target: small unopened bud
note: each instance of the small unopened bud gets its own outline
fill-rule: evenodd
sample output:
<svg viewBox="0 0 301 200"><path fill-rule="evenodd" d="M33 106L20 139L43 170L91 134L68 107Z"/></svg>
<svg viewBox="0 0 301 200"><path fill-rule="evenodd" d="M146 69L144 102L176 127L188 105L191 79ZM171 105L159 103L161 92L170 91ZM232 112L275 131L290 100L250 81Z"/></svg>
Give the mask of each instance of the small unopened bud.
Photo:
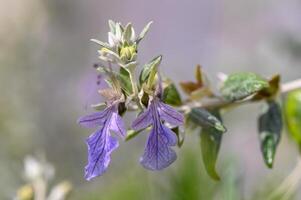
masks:
<svg viewBox="0 0 301 200"><path fill-rule="evenodd" d="M121 60L126 61L124 62L128 61L132 61L136 54L136 46L134 45L130 46L126 46L121 48L120 52L120 56Z"/></svg>

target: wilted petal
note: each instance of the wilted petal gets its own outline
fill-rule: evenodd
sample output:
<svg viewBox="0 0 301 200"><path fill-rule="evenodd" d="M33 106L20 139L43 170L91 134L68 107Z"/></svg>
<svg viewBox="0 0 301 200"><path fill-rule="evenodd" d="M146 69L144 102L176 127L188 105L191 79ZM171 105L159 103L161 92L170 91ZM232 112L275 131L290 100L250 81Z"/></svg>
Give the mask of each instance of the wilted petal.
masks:
<svg viewBox="0 0 301 200"><path fill-rule="evenodd" d="M84 127L91 128L102 126L105 122L111 110L111 107L108 107L108 108L100 112L99 112L89 115L79 118L77 122L82 126Z"/></svg>
<svg viewBox="0 0 301 200"><path fill-rule="evenodd" d="M177 139L174 133L170 130L160 123L155 125L151 131L150 135L148 139L144 154L140 160L141 164L146 168L152 170L159 170L163 169L167 167L176 160L176 154L173 149L169 147L172 146L176 145L177 141Z"/></svg>
<svg viewBox="0 0 301 200"><path fill-rule="evenodd" d="M118 146L118 140L114 138L109 135L109 131L107 127L105 125L103 128L97 131L88 138L86 142L87 142L88 148L88 163L86 167L85 168L85 177L88 181L89 180L93 179L94 177L102 175L106 170L110 162L110 155L114 149L115 150Z"/></svg>
<svg viewBox="0 0 301 200"><path fill-rule="evenodd" d="M152 124L153 122L152 118L152 114L150 113L150 109L147 109L146 111L141 114L136 118L132 124L132 128L135 130L140 130L146 128Z"/></svg>
<svg viewBox="0 0 301 200"><path fill-rule="evenodd" d="M168 105L161 102L158 102L159 105L158 108L160 119L165 121L171 124L172 125L177 126L182 125L184 121L184 117L183 114L182 114L177 111L172 107Z"/></svg>
<svg viewBox="0 0 301 200"><path fill-rule="evenodd" d="M114 131L117 134L122 138L125 138L126 134L126 131L124 123L122 119L117 113L118 112L114 112L112 115L110 127L110 130Z"/></svg>

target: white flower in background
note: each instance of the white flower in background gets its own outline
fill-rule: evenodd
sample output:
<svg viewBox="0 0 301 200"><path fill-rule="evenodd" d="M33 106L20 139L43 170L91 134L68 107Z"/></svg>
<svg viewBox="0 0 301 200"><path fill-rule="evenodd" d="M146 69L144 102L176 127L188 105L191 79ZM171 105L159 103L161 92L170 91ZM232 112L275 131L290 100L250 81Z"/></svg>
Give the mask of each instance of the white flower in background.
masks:
<svg viewBox="0 0 301 200"><path fill-rule="evenodd" d="M32 156L26 156L24 160L24 170L25 178L29 181L33 181L39 178L44 178L47 180L51 180L49 179L53 178L55 171L53 166L45 161L40 161L35 158Z"/></svg>
<svg viewBox="0 0 301 200"><path fill-rule="evenodd" d="M72 189L71 183L67 181L63 181L48 190L49 181L53 178L55 174L55 170L53 166L44 159L37 159L32 156L26 156L24 160L24 176L27 183L19 188L16 195L15 200L64 200Z"/></svg>

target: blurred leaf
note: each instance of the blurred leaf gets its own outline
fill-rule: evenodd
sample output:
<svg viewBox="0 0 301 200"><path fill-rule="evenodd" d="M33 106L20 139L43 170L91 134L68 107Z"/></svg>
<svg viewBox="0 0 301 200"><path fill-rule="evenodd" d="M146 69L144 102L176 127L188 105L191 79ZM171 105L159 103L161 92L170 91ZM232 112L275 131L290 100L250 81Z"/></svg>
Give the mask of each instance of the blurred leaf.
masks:
<svg viewBox="0 0 301 200"><path fill-rule="evenodd" d="M148 107L149 99L149 95L145 92L143 92L143 94L140 98L141 103L147 108Z"/></svg>
<svg viewBox="0 0 301 200"><path fill-rule="evenodd" d="M285 117L287 126L289 131L288 131L294 141L297 143L299 147L299 151L301 152L301 89L300 89L293 91L288 93L288 94L285 101Z"/></svg>
<svg viewBox="0 0 301 200"><path fill-rule="evenodd" d="M260 116L258 120L259 140L260 138L261 148L262 154L265 162L268 167L271 168L273 167L273 163L277 146L280 140L281 133L283 125L282 118L281 109L278 103L274 101L268 101L264 111Z"/></svg>
<svg viewBox="0 0 301 200"><path fill-rule="evenodd" d="M167 181L168 187L161 187L163 190L158 196L158 198L153 199L176 200L208 200L215 199L216 193L219 189L216 184L212 181L210 181L209 177L204 174L206 174L202 167L200 169L199 160L198 156L200 155L193 149L189 148L183 151L184 155L183 155L180 163L177 167L175 174L170 175L170 181ZM163 185L166 185L165 181ZM165 192L164 188L166 188Z"/></svg>
<svg viewBox="0 0 301 200"><path fill-rule="evenodd" d="M227 100L230 101L234 101L243 99L269 86L268 82L261 77L253 73L245 72L240 73L230 74L224 83L221 89L222 96Z"/></svg>
<svg viewBox="0 0 301 200"><path fill-rule="evenodd" d="M280 88L280 75L278 74L276 75L275 75L268 81L269 85L267 88L264 88L259 91L252 99L252 100L256 100L256 101L264 99L271 99L275 97L278 93Z"/></svg>
<svg viewBox="0 0 301 200"><path fill-rule="evenodd" d="M142 129L137 131L133 130L128 130L127 133L125 140L126 141L128 141L135 137L145 129Z"/></svg>
<svg viewBox="0 0 301 200"><path fill-rule="evenodd" d="M132 94L133 90L132 92L132 86L131 82L130 75L129 71L122 67L120 67L120 73L118 75L119 79L121 83L121 87L125 93L129 95Z"/></svg>
<svg viewBox="0 0 301 200"><path fill-rule="evenodd" d="M202 98L202 97L209 96L213 93L212 92L209 87L203 87L201 88L200 88L192 92L191 91L190 98L193 100L198 100Z"/></svg>
<svg viewBox="0 0 301 200"><path fill-rule="evenodd" d="M215 180L220 180L220 178L216 171L215 167L219 151L222 138L222 132L219 130L215 128L211 127L205 127L207 128L202 128L200 135L201 139L201 144L202 156L205 168L209 176ZM220 118L219 112L215 110L215 113L216 117Z"/></svg>
<svg viewBox="0 0 301 200"><path fill-rule="evenodd" d="M147 81L148 80L151 73L152 71L152 73L156 73L157 71L157 67L160 65L162 58L161 54L160 56L158 56L153 59L148 63L144 65L139 77L140 85L141 85Z"/></svg>
<svg viewBox="0 0 301 200"><path fill-rule="evenodd" d="M175 128L170 129L176 134L178 143L177 144L177 145L179 148L183 145L184 141L184 137L181 136L180 132L179 127L175 127Z"/></svg>
<svg viewBox="0 0 301 200"><path fill-rule="evenodd" d="M178 106L182 105L182 101L179 93L177 89L173 83L169 84L164 90L163 95L163 101L166 103L170 105L177 106Z"/></svg>
<svg viewBox="0 0 301 200"><path fill-rule="evenodd" d="M138 43L143 39L149 30L150 27L153 22L152 21L148 23L143 29L139 35L136 41Z"/></svg>
<svg viewBox="0 0 301 200"><path fill-rule="evenodd" d="M201 65L197 65L195 69L195 78L197 82L197 83L201 83L202 84L203 83L203 79L202 74Z"/></svg>
<svg viewBox="0 0 301 200"><path fill-rule="evenodd" d="M188 115L189 119L190 119L195 123L203 128L212 128L220 132L218 133L222 133L226 132L226 128L224 127L222 123L217 117L206 110L202 108L192 108Z"/></svg>
<svg viewBox="0 0 301 200"><path fill-rule="evenodd" d="M190 81L186 81L188 82L180 82L180 85L182 89L186 94L190 95L192 92L197 90L202 87L200 84Z"/></svg>
<svg viewBox="0 0 301 200"><path fill-rule="evenodd" d="M180 82L180 85L182 89L185 93L189 95L193 92L200 89L204 86L202 70L200 65L197 65L195 69L195 74L196 82L189 81L185 82Z"/></svg>
<svg viewBox="0 0 301 200"><path fill-rule="evenodd" d="M199 127L200 129L200 126L193 121L191 119L188 113L186 116L185 114L184 128L185 126L185 133L191 134L192 133L193 133L198 130Z"/></svg>

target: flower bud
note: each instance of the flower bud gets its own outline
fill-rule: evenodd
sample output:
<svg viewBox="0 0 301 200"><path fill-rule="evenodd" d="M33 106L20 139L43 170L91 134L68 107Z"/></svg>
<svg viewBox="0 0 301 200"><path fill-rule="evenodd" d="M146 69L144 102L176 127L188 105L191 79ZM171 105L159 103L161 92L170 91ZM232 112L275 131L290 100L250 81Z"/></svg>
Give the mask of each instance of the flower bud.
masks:
<svg viewBox="0 0 301 200"><path fill-rule="evenodd" d="M132 45L130 46L125 46L121 47L120 52L120 59L125 62L133 61L135 58L137 53L136 46L137 45Z"/></svg>

